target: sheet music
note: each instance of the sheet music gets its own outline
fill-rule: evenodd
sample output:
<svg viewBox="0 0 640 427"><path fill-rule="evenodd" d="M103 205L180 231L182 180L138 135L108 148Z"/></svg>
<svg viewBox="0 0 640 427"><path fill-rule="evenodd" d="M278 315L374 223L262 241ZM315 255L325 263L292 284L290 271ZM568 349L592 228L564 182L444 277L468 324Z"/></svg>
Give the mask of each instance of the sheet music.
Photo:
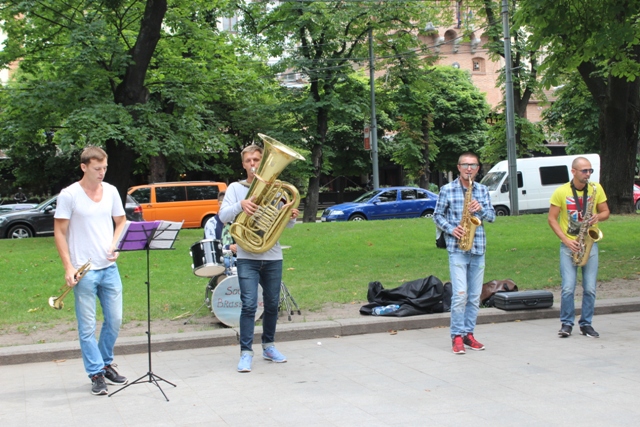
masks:
<svg viewBox="0 0 640 427"><path fill-rule="evenodd" d="M182 226L184 222L163 221L159 221L159 225L155 231L153 238L149 245L149 249L171 249Z"/></svg>
<svg viewBox="0 0 640 427"><path fill-rule="evenodd" d="M183 222L177 222L157 220L155 221L143 221L139 222L133 221L126 221L125 226L116 246L118 251L127 251L147 249L147 244L149 249L171 249L179 231L181 229Z"/></svg>

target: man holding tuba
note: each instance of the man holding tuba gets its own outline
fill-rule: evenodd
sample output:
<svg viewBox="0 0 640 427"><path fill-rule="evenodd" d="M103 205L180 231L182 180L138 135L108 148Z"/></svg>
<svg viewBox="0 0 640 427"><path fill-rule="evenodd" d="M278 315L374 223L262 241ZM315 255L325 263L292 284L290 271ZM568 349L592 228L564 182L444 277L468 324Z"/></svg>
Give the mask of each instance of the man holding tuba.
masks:
<svg viewBox="0 0 640 427"><path fill-rule="evenodd" d="M475 153L466 152L459 156L458 165L459 177L441 188L434 214L434 223L444 234L449 257L450 275L452 290L450 333L453 354L465 354L465 345L473 350L484 350L485 346L475 339L474 334L484 276L486 239L482 220L493 222L495 218L495 212L491 203L487 187L473 181L479 171L479 158Z"/></svg>
<svg viewBox="0 0 640 427"><path fill-rule="evenodd" d="M122 320L122 284L116 261L118 254L115 250L117 241L124 228L126 220L122 201L116 188L104 181L107 168L107 153L99 147L88 146L81 153L81 168L84 174L81 180L63 189L57 199L57 206L54 217L54 240L65 271L66 285L74 288L75 306L81 352L85 369L92 382L92 395L104 395L108 393L106 382L116 385L127 385L128 379L118 374L113 363L115 342L118 336ZM96 340L96 297L100 300L104 319L98 342ZM77 282L76 271L91 258L91 269Z"/></svg>
<svg viewBox="0 0 640 427"><path fill-rule="evenodd" d="M583 288L582 309L579 321L581 334L596 338L600 336L592 326L596 295L596 283L598 268L598 245L596 240L589 241L592 232L601 233L597 229L597 223L608 219L610 214L605 193L601 185L597 183L590 183L589 179L594 171L589 160L584 157L577 157L572 163L572 180L556 189L551 198L548 219L549 226L561 240L560 251L560 271L562 280L561 293L561 328L557 334L564 339L571 335L575 317L574 299L578 267L582 266ZM583 259L576 263L576 253Z"/></svg>
<svg viewBox="0 0 640 427"><path fill-rule="evenodd" d="M277 350L274 344L282 278L283 256L280 244L276 242L271 248L263 252L251 252L246 250L239 244L237 250L237 269L242 305L240 319L240 358L237 368L238 372L250 372L252 368L253 351L252 347L254 334L255 318L258 300L258 284L262 286L264 303L262 345L264 359L278 363L283 363L287 361L286 357ZM224 223L232 222L242 212L250 217L259 212L259 207L255 202L255 195L247 199L250 185L257 179L256 172L261 162L263 155L263 148L253 144L244 148L241 154L242 164L247 173L246 181L235 182L229 185L218 215ZM292 228L299 213L298 209L292 209L287 226Z"/></svg>

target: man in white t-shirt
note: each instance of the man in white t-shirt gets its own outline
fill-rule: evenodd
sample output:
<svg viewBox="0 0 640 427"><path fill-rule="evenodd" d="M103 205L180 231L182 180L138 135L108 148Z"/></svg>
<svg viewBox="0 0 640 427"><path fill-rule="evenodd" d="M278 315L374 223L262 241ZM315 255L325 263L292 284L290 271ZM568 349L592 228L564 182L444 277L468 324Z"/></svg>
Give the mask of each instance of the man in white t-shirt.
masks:
<svg viewBox="0 0 640 427"><path fill-rule="evenodd" d="M115 251L117 241L124 228L126 220L122 201L116 188L103 181L107 168L107 154L101 148L90 146L82 150L80 166L84 174L81 180L63 189L57 199L54 228L55 243L65 270L66 285L74 288L75 306L81 351L85 369L92 382L92 395L108 395L106 382L116 385L125 385L129 381L114 370L113 357L114 348L122 320L122 284L116 263L119 252ZM96 296L100 301L104 318L99 340L96 340ZM79 267L91 260L91 269L77 282L75 277Z"/></svg>

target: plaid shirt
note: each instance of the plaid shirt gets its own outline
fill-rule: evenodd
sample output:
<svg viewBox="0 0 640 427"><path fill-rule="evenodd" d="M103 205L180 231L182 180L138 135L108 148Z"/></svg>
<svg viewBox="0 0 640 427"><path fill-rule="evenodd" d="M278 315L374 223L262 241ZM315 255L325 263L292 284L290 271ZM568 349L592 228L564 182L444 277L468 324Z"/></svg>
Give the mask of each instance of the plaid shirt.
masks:
<svg viewBox="0 0 640 427"><path fill-rule="evenodd" d="M439 196L433 217L437 227L444 231L448 253L465 253L458 246L458 241L452 234L453 230L461 223L465 195L467 190L462 186L459 178L442 187L440 191ZM478 201L481 206L481 210L472 214L483 221L493 222L495 219L495 212L491 203L490 196L486 186L474 182L473 187L472 198ZM473 242L473 246L469 252L474 255L481 255L485 253L486 249L486 237L484 227L485 226L481 225L477 227Z"/></svg>

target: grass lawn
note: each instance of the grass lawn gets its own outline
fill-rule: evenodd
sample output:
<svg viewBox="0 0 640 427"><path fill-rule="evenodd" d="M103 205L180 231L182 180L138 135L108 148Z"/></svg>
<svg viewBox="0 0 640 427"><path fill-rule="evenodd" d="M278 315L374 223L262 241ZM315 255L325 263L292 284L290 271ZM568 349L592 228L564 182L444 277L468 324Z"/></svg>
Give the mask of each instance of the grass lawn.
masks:
<svg viewBox="0 0 640 427"><path fill-rule="evenodd" d="M318 310L326 303L365 303L368 283L379 280L385 288L394 288L407 281L433 275L444 281L449 279L447 251L435 248L435 227L431 219L413 219L363 222L298 224L292 229L286 229L280 239L282 245L291 247L284 250L284 281L302 310ZM64 274L52 237L16 240L0 240L0 304L2 311L0 326L41 324L74 319L72 292L66 299L64 310L54 310L48 306L48 297L60 294ZM559 241L548 226L546 215L523 215L516 217L498 217L495 223L487 225L488 245L485 280L512 278L521 290L559 286L558 253ZM174 250L150 251L151 310L153 319L169 319L197 308L202 301L208 279L195 276L191 269L190 246L202 238L202 229L180 231ZM640 244L638 234L640 215L613 216L600 225L605 236L600 244L600 268L599 279L604 281L615 278L640 278ZM121 253L118 263L124 286L124 322L146 320L146 251ZM211 316L202 309L200 316Z"/></svg>

